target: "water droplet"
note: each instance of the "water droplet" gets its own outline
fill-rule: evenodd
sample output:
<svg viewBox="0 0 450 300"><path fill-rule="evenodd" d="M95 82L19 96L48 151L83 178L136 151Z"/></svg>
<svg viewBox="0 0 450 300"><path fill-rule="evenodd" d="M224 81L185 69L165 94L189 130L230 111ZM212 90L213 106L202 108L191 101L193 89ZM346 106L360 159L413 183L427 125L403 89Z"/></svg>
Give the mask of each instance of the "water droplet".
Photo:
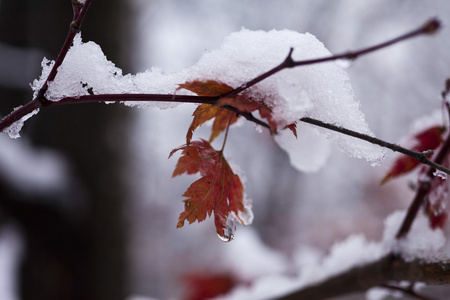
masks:
<svg viewBox="0 0 450 300"><path fill-rule="evenodd" d="M219 239L224 242L230 242L234 237L234 233L236 229L235 220L236 219L234 215L230 214L227 218L226 224L226 228L224 230L224 235L222 236L218 234Z"/></svg>

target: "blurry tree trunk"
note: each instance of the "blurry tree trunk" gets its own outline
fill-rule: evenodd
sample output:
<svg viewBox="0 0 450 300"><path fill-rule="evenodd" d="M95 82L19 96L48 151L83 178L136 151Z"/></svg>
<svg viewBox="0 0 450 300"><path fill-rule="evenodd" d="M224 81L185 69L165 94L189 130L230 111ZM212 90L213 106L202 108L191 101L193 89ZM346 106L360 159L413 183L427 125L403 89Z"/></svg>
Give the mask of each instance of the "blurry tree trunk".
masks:
<svg viewBox="0 0 450 300"><path fill-rule="evenodd" d="M130 110L116 105L98 105L94 104L59 107L43 110L26 124L21 134L32 140L34 144L54 148L68 159L77 182L62 199L34 199L29 195L23 195L4 184L0 179L0 211L20 225L25 239L25 249L20 281L20 297L25 300L35 299L56 300L72 299L123 300L126 296L126 271L124 206L127 195L124 170L128 145L126 133ZM68 31L72 17L71 0L0 0L0 42L11 46L42 49L49 59L55 59ZM83 25L83 41L92 40L101 46L108 58L126 71L128 66L124 52L128 43L122 37L128 30L127 1L113 0L94 0ZM31 89L16 89L0 86L1 107L0 112L3 116L10 108L31 100ZM70 202L68 207L59 207L56 203ZM6 108L2 103L8 103Z"/></svg>

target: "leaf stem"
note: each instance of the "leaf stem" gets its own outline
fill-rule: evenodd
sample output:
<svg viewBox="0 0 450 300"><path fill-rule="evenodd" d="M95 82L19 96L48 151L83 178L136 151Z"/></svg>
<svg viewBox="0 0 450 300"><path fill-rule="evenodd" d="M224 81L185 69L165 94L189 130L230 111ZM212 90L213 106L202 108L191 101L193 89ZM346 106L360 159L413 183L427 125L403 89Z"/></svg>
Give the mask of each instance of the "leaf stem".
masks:
<svg viewBox="0 0 450 300"><path fill-rule="evenodd" d="M230 123L232 119L232 117L230 117L228 121L227 127L226 128L223 142L222 147L220 151L220 152L223 156L223 153L226 143L228 136L230 125Z"/></svg>

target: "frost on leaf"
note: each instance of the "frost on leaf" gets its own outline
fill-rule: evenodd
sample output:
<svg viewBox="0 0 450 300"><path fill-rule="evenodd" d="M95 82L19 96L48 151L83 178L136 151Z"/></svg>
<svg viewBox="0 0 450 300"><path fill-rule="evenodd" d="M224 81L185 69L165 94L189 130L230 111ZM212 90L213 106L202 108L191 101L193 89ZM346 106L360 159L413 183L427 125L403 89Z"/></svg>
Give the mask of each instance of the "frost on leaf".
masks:
<svg viewBox="0 0 450 300"><path fill-rule="evenodd" d="M182 153L173 172L173 177L183 174L183 173L190 174L200 173L202 177L193 183L182 196L188 198L184 200L185 206L185 210L180 214L177 226L179 228L183 227L186 220L191 224L196 221L200 222L204 220L213 213L217 233L223 240L231 240L232 236L227 225L227 220L231 217L236 216L245 211L243 201L243 186L238 175L234 174L231 168L223 156L222 151L216 151L206 140L194 141L189 144L173 150L169 157L181 149Z"/></svg>
<svg viewBox="0 0 450 300"><path fill-rule="evenodd" d="M442 136L443 130L441 126L433 126L413 136L413 145L410 149L413 151L420 152L437 149L441 144L443 140ZM420 163L415 159L409 156L405 155L400 155L396 160L390 169L388 173L381 182L382 185L391 179L408 173L415 169Z"/></svg>

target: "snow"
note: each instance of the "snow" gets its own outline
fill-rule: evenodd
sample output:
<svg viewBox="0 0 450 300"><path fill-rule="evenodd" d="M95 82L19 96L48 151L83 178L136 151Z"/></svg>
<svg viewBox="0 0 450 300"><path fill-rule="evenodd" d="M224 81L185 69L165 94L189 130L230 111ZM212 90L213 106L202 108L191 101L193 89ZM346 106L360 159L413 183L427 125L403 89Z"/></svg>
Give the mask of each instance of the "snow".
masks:
<svg viewBox="0 0 450 300"><path fill-rule="evenodd" d="M450 252L448 248L449 241L447 241L446 235L442 229L433 230L429 225L429 220L425 215L419 214L414 221L410 230L407 236L399 240L395 240L395 236L403 220L406 213L403 211L398 211L391 214L385 221L385 230L383 238L384 245L392 251L400 253L405 261L411 261L415 259L419 259L428 262L435 262L441 260L445 260L450 258Z"/></svg>
<svg viewBox="0 0 450 300"><path fill-rule="evenodd" d="M278 151L263 127L264 134L252 134L253 124L231 132L225 151L242 166L249 178L248 193L254 200L255 224L251 226L267 244L257 244L262 247L272 246L289 253L293 244L320 244L320 251L296 254L299 264L298 271L309 262L317 267L324 258L323 253L333 241L343 239L353 232L365 233L367 240L379 240L382 233L383 219L391 210L407 207L413 194L402 179L380 188L378 183L384 174L381 168L368 168L364 161L350 159L338 151L332 153L325 168L314 174L297 174L289 167L286 156ZM195 64L201 52L219 48L224 36L244 26L251 29L289 28L314 33L334 54L357 49L391 38L417 26L432 15L448 19L449 6L445 0L435 1L431 4L419 1L392 4L387 0L365 2L354 0L332 3L328 1L263 1L219 1L212 6L209 1L180 1L160 0L148 5L147 1L137 0L141 5L142 17L138 20L139 47L134 50L142 54L132 56L140 70L147 65L157 65L166 71L176 71ZM178 215L180 204L176 201L190 183L190 179L179 178L177 183L160 177L170 178L173 162L162 159L183 140L193 109L188 107L172 116L173 110L165 112L146 110L139 111L142 128L133 133L142 145L133 144L144 154L136 158L137 163L148 169L146 177L140 173L132 179L142 181L142 194L138 201L137 241L134 246L141 254L133 257L138 268L135 289L162 299L168 299L161 287L172 290L180 285L174 279L177 275L171 263L176 256L168 249L197 244L181 255L190 259L182 267L186 273L204 248L219 252L217 260L204 263L217 269L227 249L245 238L244 229L239 228L234 242L226 244L217 241L218 248L213 246L215 235L209 235L208 223L181 231L169 231ZM444 27L442 32L432 38L418 38L357 59L348 70L354 90L372 130L384 140L395 142L404 134L412 120L440 106L440 93L443 81L448 75L448 66L434 62L448 60L448 27ZM294 280L281 272L259 282L259 289L283 289L278 284L289 287ZM154 210L170 214L165 222L153 215ZM173 207L161 202L166 199L174 199ZM149 278L158 278L153 280L154 290L149 289ZM237 259L248 250L243 249L233 258ZM277 65L288 53L280 53ZM160 234L167 222L168 229ZM159 145L154 149L149 149L149 145ZM258 299L268 299L268 293ZM200 137L209 136L198 131ZM303 139L299 130L299 143ZM287 137L295 139L289 131ZM141 241L148 238L146 245ZM156 126L159 132L152 132Z"/></svg>
<svg viewBox="0 0 450 300"><path fill-rule="evenodd" d="M295 277L286 275L286 270L267 274L263 276L256 276L263 274L255 265L249 264L246 257L236 262L238 269L242 268L250 275L249 270L254 270L255 279L250 286L241 286L232 291L229 295L218 298L224 300L251 299L260 300L280 296L307 286L318 283L331 277L342 273L355 267L364 265L378 260L391 253L396 253L400 255L407 261L419 259L425 262L434 262L450 259L449 243L442 230L432 230L429 225L428 220L423 214L418 216L406 238L398 240L394 237L406 213L402 211L396 211L386 218L383 238L380 242L368 241L365 236L359 234L351 235L346 239L333 245L326 256L320 257L318 251L314 249L299 248L298 252L294 257L295 267L298 273ZM375 300L382 299L390 293L382 289L372 289L367 294L368 299ZM278 266L287 266L280 259L270 258L270 252L266 253L258 253L255 257L264 258L268 261L277 261ZM252 244L245 246L251 250L239 253L250 253L255 254L255 249L251 248L258 243L246 236L243 240ZM237 257L234 252L230 252L231 257Z"/></svg>
<svg viewBox="0 0 450 300"><path fill-rule="evenodd" d="M292 58L296 61L332 55L316 37L308 33L302 34L288 30L254 31L243 29L226 37L219 50L205 52L196 64L178 72L166 74L156 67L135 75L123 75L121 70L105 57L99 45L92 42L83 43L80 34L75 37L74 42L58 72L54 81L50 83L46 96L52 101L71 96L76 97L91 94L145 93L150 94L193 94L187 91L177 89L178 84L188 81L216 79L233 87L238 87L281 63L293 47ZM263 101L273 110L273 117L280 129L307 116L373 136L354 97L348 75L340 62L324 63L288 69L279 72L248 89L248 95L256 101ZM379 147L360 140L322 129L317 129L323 136L304 126L299 126L299 134L302 138L297 142L283 132L275 139L289 155L293 166L299 170L307 172L316 171L324 165L331 149L324 137L334 140L340 149L352 157L364 158L372 164L377 164L385 157L385 151ZM168 108L176 106L176 103L160 102L143 102L131 101L124 103L130 106ZM53 63L44 58L42 76L31 85L35 95L43 83Z"/></svg>
<svg viewBox="0 0 450 300"><path fill-rule="evenodd" d="M295 137L290 130L283 130L273 137L279 146L288 153L291 164L294 167L298 170L304 172L315 172L321 169L326 163L328 158L331 153L331 142L323 135L319 134L316 128L302 123L297 123L298 138Z"/></svg>

